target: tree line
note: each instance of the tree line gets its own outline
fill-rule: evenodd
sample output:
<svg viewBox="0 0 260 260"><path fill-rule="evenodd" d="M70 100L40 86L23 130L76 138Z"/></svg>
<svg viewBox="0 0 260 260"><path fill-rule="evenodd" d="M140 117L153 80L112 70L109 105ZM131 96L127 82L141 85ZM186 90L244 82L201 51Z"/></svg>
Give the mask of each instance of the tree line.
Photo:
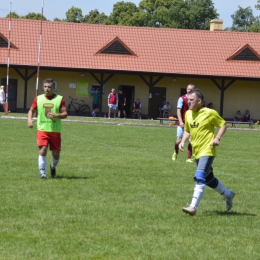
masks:
<svg viewBox="0 0 260 260"><path fill-rule="evenodd" d="M114 4L112 13L108 16L103 12L101 14L98 9L92 10L86 15L82 15L82 9L77 7L72 6L66 13L66 18L64 19L55 18L53 21L95 24L133 26L170 28L189 29L195 29L208 30L210 26L210 21L214 19L218 19L219 15L214 7L214 3L210 0L141 0L138 7L135 3L122 1ZM238 6L238 10L231 15L233 22L231 27L226 28L224 29L230 31L251 32L260 32L260 16L254 16L252 8L250 6L245 8ZM14 12L12 12L12 17L16 18L40 20L42 18L40 13L29 13L24 16L20 16ZM260 0L257 0L255 8L260 11ZM45 16L42 20L47 20ZM10 17L8 13L6 17Z"/></svg>

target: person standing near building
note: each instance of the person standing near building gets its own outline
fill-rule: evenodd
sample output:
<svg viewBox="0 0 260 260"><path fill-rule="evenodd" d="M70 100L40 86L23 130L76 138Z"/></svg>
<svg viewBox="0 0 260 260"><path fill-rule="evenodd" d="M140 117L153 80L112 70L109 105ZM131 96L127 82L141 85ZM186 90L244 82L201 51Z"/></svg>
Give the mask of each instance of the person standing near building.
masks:
<svg viewBox="0 0 260 260"><path fill-rule="evenodd" d="M187 93L179 98L177 104L177 115L178 119L177 134L177 138L174 146L176 147L172 156L172 160L175 161L177 158L179 151L179 145L181 141L183 135L184 129L185 114L188 109L188 96L189 92L195 89L195 85L191 84L189 84L186 89ZM194 161L192 158L192 148L190 143L189 141L188 148L188 152L186 162L193 163Z"/></svg>
<svg viewBox="0 0 260 260"><path fill-rule="evenodd" d="M94 117L96 117L96 113L100 112L99 111L100 94L99 90L98 89L97 87L93 93L91 93L92 101L92 108L93 110L91 114Z"/></svg>
<svg viewBox="0 0 260 260"><path fill-rule="evenodd" d="M125 107L126 105L126 97L121 88L119 88L118 101L118 117L119 119L121 115L121 111L123 114L125 119L126 117Z"/></svg>
<svg viewBox="0 0 260 260"><path fill-rule="evenodd" d="M33 116L36 111L38 115L37 122L37 142L39 149L38 165L42 180L47 178L46 169L46 158L48 146L52 152L52 160L50 166L51 178L54 178L56 175L56 167L58 163L60 158L61 144L61 119L67 118L67 113L66 109L65 100L62 96L53 93L54 83L52 79L48 78L44 80L44 94L40 95L35 98L31 107L28 113L28 127L33 129Z"/></svg>
<svg viewBox="0 0 260 260"><path fill-rule="evenodd" d="M2 105L4 113L5 111L5 96L4 87L3 84L0 88L0 104Z"/></svg>
<svg viewBox="0 0 260 260"><path fill-rule="evenodd" d="M114 121L116 118L116 112L118 105L118 96L116 92L115 94L115 89L113 88L112 87L111 92L108 96L108 105L109 109L108 114L108 119L110 119L111 110L112 112L113 110L114 116Z"/></svg>
<svg viewBox="0 0 260 260"><path fill-rule="evenodd" d="M202 106L204 98L203 93L197 89L191 90L188 95L188 103L189 109L186 113L185 118L185 124L183 137L179 145L179 150L184 151L185 142L191 137L193 153L197 166L197 168L194 177L195 182L196 182L192 199L191 204L181 210L190 215L196 215L197 210L205 189L206 185L213 189L225 198L226 206L226 210L229 211L233 205L233 200L235 193L224 186L221 181L214 177L212 165L216 154L216 148L220 143L220 141L227 128L225 120L214 110ZM217 134L215 137L215 127L219 129Z"/></svg>

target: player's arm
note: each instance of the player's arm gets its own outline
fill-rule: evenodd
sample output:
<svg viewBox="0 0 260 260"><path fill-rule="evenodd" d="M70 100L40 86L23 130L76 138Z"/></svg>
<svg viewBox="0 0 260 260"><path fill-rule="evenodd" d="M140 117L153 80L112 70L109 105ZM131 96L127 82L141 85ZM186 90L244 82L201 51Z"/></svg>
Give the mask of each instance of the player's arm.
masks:
<svg viewBox="0 0 260 260"><path fill-rule="evenodd" d="M179 123L180 126L183 127L184 127L184 123L182 119L181 110L180 108L177 108L177 116Z"/></svg>
<svg viewBox="0 0 260 260"><path fill-rule="evenodd" d="M179 145L179 149L183 152L184 151L184 147L185 143L189 138L190 137L190 133L185 130L184 129L184 133L181 141Z"/></svg>
<svg viewBox="0 0 260 260"><path fill-rule="evenodd" d="M35 97L32 105L28 113L28 126L29 128L33 128L33 124L34 120L33 121L33 116L37 111L37 97Z"/></svg>
<svg viewBox="0 0 260 260"><path fill-rule="evenodd" d="M36 110L31 107L28 113L28 126L29 128L33 128L33 121L34 123L33 116L35 112L36 114L37 110Z"/></svg>
<svg viewBox="0 0 260 260"><path fill-rule="evenodd" d="M212 141L210 144L212 146L218 146L222 137L226 131L227 127L227 126L226 122L224 125L220 127L216 136Z"/></svg>
<svg viewBox="0 0 260 260"><path fill-rule="evenodd" d="M178 99L177 106L177 116L179 123L180 126L183 127L184 127L184 123L182 117L181 111L183 106L183 100L181 97Z"/></svg>

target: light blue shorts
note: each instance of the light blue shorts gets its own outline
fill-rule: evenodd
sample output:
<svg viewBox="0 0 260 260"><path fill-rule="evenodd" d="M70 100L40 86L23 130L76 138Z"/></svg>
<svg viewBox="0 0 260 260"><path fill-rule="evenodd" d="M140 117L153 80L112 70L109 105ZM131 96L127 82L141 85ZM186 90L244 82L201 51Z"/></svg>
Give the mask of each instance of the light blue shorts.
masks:
<svg viewBox="0 0 260 260"><path fill-rule="evenodd" d="M117 106L113 104L109 104L109 108L115 110L117 109Z"/></svg>
<svg viewBox="0 0 260 260"><path fill-rule="evenodd" d="M177 136L178 138L182 138L184 132L184 128L180 127L181 126L177 126Z"/></svg>

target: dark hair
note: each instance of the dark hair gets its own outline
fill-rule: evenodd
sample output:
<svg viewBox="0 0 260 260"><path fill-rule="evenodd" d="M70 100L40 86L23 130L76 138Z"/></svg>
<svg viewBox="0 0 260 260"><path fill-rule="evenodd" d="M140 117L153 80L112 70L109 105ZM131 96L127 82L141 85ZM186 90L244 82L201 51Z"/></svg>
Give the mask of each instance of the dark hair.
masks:
<svg viewBox="0 0 260 260"><path fill-rule="evenodd" d="M204 96L202 92L198 89L193 89L190 93L189 91L189 96L191 94L195 94L197 98L201 99L203 103L204 99Z"/></svg>
<svg viewBox="0 0 260 260"><path fill-rule="evenodd" d="M213 106L213 103L210 103L206 106L209 108Z"/></svg>

